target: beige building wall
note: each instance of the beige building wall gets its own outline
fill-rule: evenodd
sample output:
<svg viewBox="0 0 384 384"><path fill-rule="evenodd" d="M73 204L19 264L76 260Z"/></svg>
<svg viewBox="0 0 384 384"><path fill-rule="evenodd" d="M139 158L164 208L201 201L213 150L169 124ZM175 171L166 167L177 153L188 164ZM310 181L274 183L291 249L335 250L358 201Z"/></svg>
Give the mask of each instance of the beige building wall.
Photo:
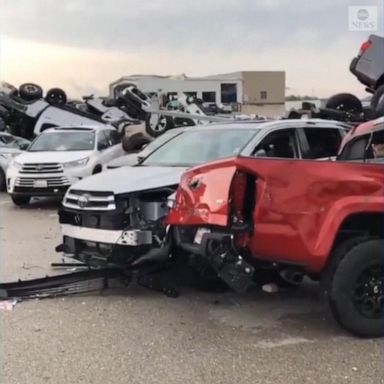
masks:
<svg viewBox="0 0 384 384"><path fill-rule="evenodd" d="M284 104L285 100L285 71L246 71L242 72L243 84L243 104ZM263 100L263 93L266 92L266 98Z"/></svg>

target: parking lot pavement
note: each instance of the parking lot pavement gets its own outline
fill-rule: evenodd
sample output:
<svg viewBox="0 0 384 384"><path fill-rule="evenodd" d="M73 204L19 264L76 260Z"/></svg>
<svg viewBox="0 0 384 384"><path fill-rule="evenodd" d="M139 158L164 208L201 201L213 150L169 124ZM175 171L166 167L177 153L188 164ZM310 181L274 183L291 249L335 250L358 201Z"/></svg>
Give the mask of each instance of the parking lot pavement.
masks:
<svg viewBox="0 0 384 384"><path fill-rule="evenodd" d="M17 304L13 311L0 313L1 329L1 382L6 384L77 383L111 384L144 383L339 383L373 384L383 383L383 341L357 339L343 332L326 314L318 302L316 286L308 283L299 289L272 294L256 293L240 296L233 293L215 294L202 293L185 288L179 299L171 299L143 288L134 286L124 290L38 301L28 301ZM59 260L53 249L61 241L56 212L59 204L48 200L34 201L29 208L15 208L6 195L0 194L0 235L1 275L2 281L52 274L49 267L50 262Z"/></svg>

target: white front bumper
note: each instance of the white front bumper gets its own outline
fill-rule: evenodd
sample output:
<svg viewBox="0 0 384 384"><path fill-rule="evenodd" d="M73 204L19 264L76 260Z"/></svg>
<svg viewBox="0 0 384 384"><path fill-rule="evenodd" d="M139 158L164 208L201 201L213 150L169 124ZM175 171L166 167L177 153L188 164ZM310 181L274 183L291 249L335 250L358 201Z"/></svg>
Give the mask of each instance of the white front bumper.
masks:
<svg viewBox="0 0 384 384"><path fill-rule="evenodd" d="M75 226L68 224L61 224L62 235L64 236L76 239L98 243L111 244L116 244L128 246L135 246L152 244L152 231L130 230L123 231L119 230L107 230Z"/></svg>
<svg viewBox="0 0 384 384"><path fill-rule="evenodd" d="M26 186L33 191L33 187L40 188L34 185L36 181L47 181L47 188L55 188L69 187L83 178L92 174L92 169L88 169L88 167L78 167L82 169L66 169L62 172L45 174L31 173L30 174L20 173L19 169L13 166L10 166L7 171L6 177L7 185L7 191L11 194L15 192L15 186Z"/></svg>

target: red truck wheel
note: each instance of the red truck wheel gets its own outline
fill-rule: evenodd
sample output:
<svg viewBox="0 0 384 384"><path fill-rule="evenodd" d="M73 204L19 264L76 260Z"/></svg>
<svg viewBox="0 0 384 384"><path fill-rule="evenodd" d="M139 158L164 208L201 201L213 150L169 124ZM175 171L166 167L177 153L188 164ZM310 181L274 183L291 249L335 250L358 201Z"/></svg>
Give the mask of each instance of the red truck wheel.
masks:
<svg viewBox="0 0 384 384"><path fill-rule="evenodd" d="M329 285L327 288L327 294L331 310L336 319L342 327L354 334L363 337L377 337L384 336L384 260L383 256L384 250L384 240L376 239L369 239L354 246L352 249L348 250L338 264L329 280Z"/></svg>

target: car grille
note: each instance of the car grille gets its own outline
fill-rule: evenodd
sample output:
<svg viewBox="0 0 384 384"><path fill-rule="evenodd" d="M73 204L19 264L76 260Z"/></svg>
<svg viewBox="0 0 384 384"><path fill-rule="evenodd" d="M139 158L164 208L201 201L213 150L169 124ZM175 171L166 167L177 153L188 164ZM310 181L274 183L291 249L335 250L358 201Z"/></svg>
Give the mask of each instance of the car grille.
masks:
<svg viewBox="0 0 384 384"><path fill-rule="evenodd" d="M20 177L16 178L15 185L17 187L32 188L39 185L35 183L40 181L42 182L46 182L47 184L47 188L60 187L65 186L69 186L70 182L67 178L63 176L64 177L56 177L36 178Z"/></svg>
<svg viewBox="0 0 384 384"><path fill-rule="evenodd" d="M28 164L23 164L21 169L20 172L22 174L42 174L59 173L63 173L63 168L61 164L57 163L30 163Z"/></svg>
<svg viewBox="0 0 384 384"><path fill-rule="evenodd" d="M91 192L75 190L69 190L64 199L63 204L66 208L69 208L78 210L101 211L111 211L116 209L116 206L114 194L111 192Z"/></svg>

